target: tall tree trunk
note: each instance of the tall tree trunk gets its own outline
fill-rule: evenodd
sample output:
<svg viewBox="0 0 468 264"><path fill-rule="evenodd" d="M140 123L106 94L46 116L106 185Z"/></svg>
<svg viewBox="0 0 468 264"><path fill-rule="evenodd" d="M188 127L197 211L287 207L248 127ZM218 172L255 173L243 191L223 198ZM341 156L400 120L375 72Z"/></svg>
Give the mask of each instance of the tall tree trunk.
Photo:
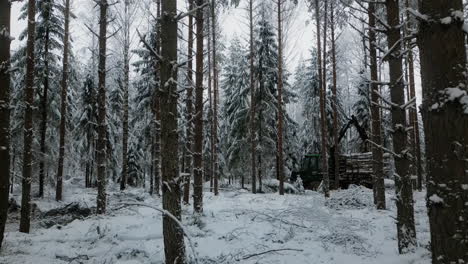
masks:
<svg viewBox="0 0 468 264"><path fill-rule="evenodd" d="M213 91L214 89L213 98L213 129L212 133L213 145L212 157L213 161L213 169L212 173L213 177L213 182L214 194L217 195L219 194L218 186L219 174L218 146L218 96L218 76L217 53L217 44L216 37L217 39L216 26L217 25L216 18L216 5L215 0L212 0L211 5L211 10L212 22L211 20L213 39L212 37L213 61Z"/></svg>
<svg viewBox="0 0 468 264"><path fill-rule="evenodd" d="M406 127L407 123L405 110L400 107L393 107L392 111L393 141L394 151L397 155L395 158L395 187L396 194L398 246L400 253L405 253L412 250L416 245L416 235L414 217L413 196L410 173L409 172L409 162L407 154L407 133ZM393 50L388 58L390 75L390 89L391 101L398 105L403 105L405 101L403 77L402 51L400 26L399 7L399 0L386 0L387 18L389 27L387 35L388 49Z"/></svg>
<svg viewBox="0 0 468 264"><path fill-rule="evenodd" d="M376 12L374 3L370 2L368 8L369 32L368 31L369 39L370 74L371 78L370 84L371 96L371 101L376 103L380 101L378 95L379 89L377 82L379 81L377 60L376 33L374 29L376 25L375 12ZM372 150L373 161L375 200L376 207L381 210L386 209L385 190L383 170L383 153L381 148L374 146L373 145ZM371 108L372 136L372 141L377 145L382 145L381 130L381 119L380 110L378 106L372 103Z"/></svg>
<svg viewBox="0 0 468 264"><path fill-rule="evenodd" d="M431 235L432 264L456 263L468 263L468 174L468 151L468 94L466 74L466 51L464 43L463 20L463 13L464 7L461 0L444 1L440 0L420 1L420 12L429 17L429 21L421 21L418 42L420 53L423 100L422 108L427 148L427 202ZM439 21L443 18L444 22Z"/></svg>
<svg viewBox="0 0 468 264"><path fill-rule="evenodd" d="M284 196L284 177L283 154L283 100L282 96L283 82L283 49L282 45L283 41L282 30L282 0L277 0L278 32L278 77L277 106L278 110L277 137L278 147L277 151L278 159L277 166L279 182L279 194Z"/></svg>
<svg viewBox="0 0 468 264"><path fill-rule="evenodd" d="M106 210L106 169L107 165L106 156L107 131L106 118L106 56L107 34L107 13L109 5L107 0L100 0L99 4L100 8L100 19L99 24L100 28L99 33L99 55L98 78L98 136L96 148L97 158L97 183L98 187L97 202L97 214L104 214Z"/></svg>
<svg viewBox="0 0 468 264"><path fill-rule="evenodd" d="M186 163L184 187L184 203L188 205L190 198L190 184L193 173L193 118L193 63L194 32L193 31L193 15L189 15L188 20L188 48L187 61L188 59L187 68L187 73L188 83L186 103L186 142L185 146L186 150ZM189 10L193 10L193 0L188 0L189 6Z"/></svg>
<svg viewBox="0 0 468 264"><path fill-rule="evenodd" d="M22 191L20 232L29 233L30 228L31 200L31 191L32 155L33 129L33 121L32 117L34 98L34 86L35 64L35 53L34 49L35 45L35 0L28 0L28 35L26 57L27 62L26 73L26 80L24 100L25 107L24 118L24 135L23 168Z"/></svg>
<svg viewBox="0 0 468 264"><path fill-rule="evenodd" d="M3 32L0 36L0 117L0 146L2 146L0 149L0 248L1 248L4 236L4 232L7 218L9 191L10 165L10 109L9 107L10 101L10 45L11 41L10 36L10 27L11 5L10 1L0 1L0 31Z"/></svg>
<svg viewBox="0 0 468 264"><path fill-rule="evenodd" d="M253 9L253 0L249 0L249 34L250 32L249 41L250 42L249 49L250 73L250 132L251 156L251 183L252 193L256 193L256 147L256 131L255 118L256 114L255 107L256 107L255 100L255 94L254 59L254 37L253 30L254 32Z"/></svg>
<svg viewBox="0 0 468 264"><path fill-rule="evenodd" d="M204 40L204 33L203 29L204 25L204 12L200 7L196 12L196 80L195 103L195 114L194 145L194 193L193 197L194 201L194 211L197 213L202 213L203 209L203 153L202 155L203 149L203 76L204 68L203 64ZM204 0L196 0L197 6L201 6L204 4Z"/></svg>
<svg viewBox="0 0 468 264"><path fill-rule="evenodd" d="M210 192L213 192L213 176L214 162L213 158L214 148L214 142L213 133L214 129L213 114L213 102L212 83L213 85L212 78L212 55L211 50L212 52L211 43L212 43L211 22L210 15L207 15L206 21L207 33L207 38L208 36L207 43L208 57L207 64L208 72L207 70L208 76L208 104L209 102L208 121L210 126L209 141L210 151L204 153L206 156L209 163L204 165L205 171L205 178L209 179L210 183Z"/></svg>
<svg viewBox="0 0 468 264"><path fill-rule="evenodd" d="M332 73L333 85L332 89L333 97L333 102L332 106L333 112L333 124L334 146L334 152L329 154L334 155L333 160L334 158L334 188L339 190L340 184L340 177L339 173L340 165L339 161L340 153L339 139L338 122L338 116L337 79L336 54L335 18L334 16L335 14L334 0L332 0L330 4L330 16L331 38L332 66Z"/></svg>
<svg viewBox="0 0 468 264"><path fill-rule="evenodd" d="M257 143L260 149L262 149L263 143L263 138L262 121L264 120L263 115L263 108L262 108L264 85L263 78L263 72L259 70L258 76L259 84L259 88L258 86L259 92L258 105L260 106L258 110L258 120L257 129L258 139ZM262 180L263 164L262 153L260 150L257 155L258 157L258 165L257 163L258 171L258 190L261 194L262 192ZM259 68L262 68L263 62L261 56L259 59Z"/></svg>
<svg viewBox="0 0 468 264"><path fill-rule="evenodd" d="M125 190L127 182L128 176L128 153L129 119L129 81L130 61L129 57L130 47L130 32L129 9L130 1L124 1L124 23L123 28L124 40L123 51L124 69L123 87L124 91L123 106L123 116L122 120L123 125L122 150L122 172L120 182L120 190Z"/></svg>
<svg viewBox="0 0 468 264"><path fill-rule="evenodd" d="M46 138L47 134L48 112L48 103L49 81L49 53L50 31L49 26L47 26L45 35L44 50L44 71L43 92L41 100L41 108L42 112L41 114L40 137L40 150L41 156L39 160L39 197L44 197L44 184L46 171L45 160L47 155L46 152ZM50 18L46 18L46 20L50 20Z"/></svg>
<svg viewBox="0 0 468 264"><path fill-rule="evenodd" d="M161 94L161 103L160 107L161 111L161 150L164 155L162 155L161 169L164 184L162 189L163 195L163 208L180 220L181 218L181 193L178 163L179 158L178 147L178 136L177 129L178 125L177 96L177 66L173 63L177 61L178 34L177 7L177 1L169 0L162 0L161 13L161 54L164 56L161 62ZM169 215L163 215L163 229L165 252L165 260L167 264L182 264L186 263L183 230Z"/></svg>
<svg viewBox="0 0 468 264"><path fill-rule="evenodd" d="M419 129L419 118L418 116L417 105L415 109L410 109L410 116L411 124L413 128L412 133L414 147L413 151L416 157L417 187L419 191L422 191L423 183L422 169L421 152L420 138ZM412 47L409 47L407 58L408 62L409 80L409 92L410 99L416 98L415 86L414 59L414 55ZM409 12L407 12L407 19L409 34L413 33L413 26L411 22ZM409 1L410 0L406 0L406 7L410 9ZM412 45L409 42L408 46Z"/></svg>
<svg viewBox="0 0 468 264"><path fill-rule="evenodd" d="M159 90L160 86L161 62L157 59L154 64L155 68L155 78L154 101L154 126L155 130L154 141L154 146L155 156L153 161L154 171L154 187L155 191L158 196L160 195L161 175L161 101L160 94ZM161 54L161 23L158 21L156 21L156 41L155 50ZM157 0L157 17L161 19L161 0Z"/></svg>
<svg viewBox="0 0 468 264"><path fill-rule="evenodd" d="M63 172L65 152L65 144L67 116L67 100L68 78L68 73L69 39L69 33L70 11L70 0L66 0L65 5L64 16L65 18L63 46L63 62L61 88L61 118L60 125L59 156L57 173L56 194L56 201L62 201L63 177Z"/></svg>
<svg viewBox="0 0 468 264"><path fill-rule="evenodd" d="M320 85L320 102L321 124L321 143L322 165L323 185L325 197L330 197L329 188L328 161L327 155L328 149L328 139L326 111L326 51L327 11L327 1L325 0L324 26L323 47L323 67L322 64L322 59L320 58L319 59ZM318 50L319 55L317 56L321 57L320 52L320 19L319 2L320 1L316 0L315 5L316 5L317 27Z"/></svg>

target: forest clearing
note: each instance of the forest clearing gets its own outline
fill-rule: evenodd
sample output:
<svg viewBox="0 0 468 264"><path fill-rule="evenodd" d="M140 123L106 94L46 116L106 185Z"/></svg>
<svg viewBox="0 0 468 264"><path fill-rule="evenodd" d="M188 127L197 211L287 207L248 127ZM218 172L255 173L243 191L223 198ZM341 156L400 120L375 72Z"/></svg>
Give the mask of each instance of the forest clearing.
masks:
<svg viewBox="0 0 468 264"><path fill-rule="evenodd" d="M420 247L414 254L400 255L394 246L396 234L392 217L397 207L390 201L393 197L391 185L387 194L389 209L382 212L374 208L371 190L353 185L350 189L340 191L326 202L321 193L308 191L304 194L293 194L282 196L272 193L254 195L246 191L223 190L218 198L209 192L205 193L204 217L194 217L191 206L182 206L182 221L194 247L194 253L189 246L187 253L193 264L198 257L198 263L344 263L402 263L425 264L430 262L430 254L428 250L429 230L423 193L416 193L415 215L420 221L416 222ZM164 254L161 213L144 205L153 206L161 203L159 199L133 188L121 193L116 185L109 192L109 214L103 217L93 214L71 222L65 217L42 216L54 208L63 207L70 203L79 203L81 207L94 206L96 191L89 190L83 193L81 185L67 187L71 195L59 204L53 200L36 201L39 211L35 210L32 222L35 231L28 236L17 232L18 210L12 214L16 220L7 224L6 239L10 241L0 256L0 263L21 264L48 263L52 264L73 263L164 263ZM62 225L60 218L65 218ZM125 203L133 204L124 207Z"/></svg>
<svg viewBox="0 0 468 264"><path fill-rule="evenodd" d="M468 77L467 61L468 39L468 0L0 0L0 264L71 264L156 263L175 264L269 263L299 264L468 264Z"/></svg>

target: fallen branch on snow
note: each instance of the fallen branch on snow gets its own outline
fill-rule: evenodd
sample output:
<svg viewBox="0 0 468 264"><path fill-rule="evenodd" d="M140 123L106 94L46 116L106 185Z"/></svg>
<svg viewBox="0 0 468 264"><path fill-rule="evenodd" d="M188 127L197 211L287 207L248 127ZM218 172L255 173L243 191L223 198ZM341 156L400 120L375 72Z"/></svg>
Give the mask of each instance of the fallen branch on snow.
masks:
<svg viewBox="0 0 468 264"><path fill-rule="evenodd" d="M287 251L292 251L301 252L304 250L300 249L285 248L283 249L276 249L268 250L263 252L251 254L245 256L240 259L241 260L245 260L254 257L270 253L274 252Z"/></svg>
<svg viewBox="0 0 468 264"><path fill-rule="evenodd" d="M133 205L136 206L140 206L150 208L162 213L162 214L167 216L173 220L181 229L185 237L186 237L190 247L193 253L195 262L196 263L198 264L198 257L195 248L191 239L191 238L188 233L185 229L183 225L178 218L166 210L158 207L143 203L131 202L125 202L121 203L116 204L118 205L129 206Z"/></svg>

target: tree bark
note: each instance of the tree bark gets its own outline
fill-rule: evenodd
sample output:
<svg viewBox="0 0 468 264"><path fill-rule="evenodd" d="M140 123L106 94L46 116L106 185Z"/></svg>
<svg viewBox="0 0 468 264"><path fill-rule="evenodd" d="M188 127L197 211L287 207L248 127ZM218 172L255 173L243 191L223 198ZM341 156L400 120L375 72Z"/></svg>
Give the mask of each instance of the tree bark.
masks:
<svg viewBox="0 0 468 264"><path fill-rule="evenodd" d="M155 68L155 81L154 102L154 123L155 133L154 146L155 156L153 161L154 171L154 187L156 195L160 196L161 182L161 103L160 94L159 87L160 89L161 63L159 60L156 60L154 64ZM161 23L156 20L156 41L155 50L160 53L161 49ZM157 17L161 19L161 0L157 0Z"/></svg>
<svg viewBox="0 0 468 264"><path fill-rule="evenodd" d="M61 88L61 118L60 125L59 156L57 173L56 194L56 201L62 201L63 181L63 172L65 153L65 144L67 116L67 100L68 78L69 64L68 66L69 46L69 33L70 11L70 0L66 0L65 3L64 18L65 18L63 46L63 62Z"/></svg>
<svg viewBox="0 0 468 264"><path fill-rule="evenodd" d="M124 37L123 42L123 57L124 69L123 87L124 91L123 100L123 116L122 121L123 125L122 150L122 172L120 182L120 190L125 190L127 182L128 176L128 153L129 119L129 81L130 61L129 57L130 47L130 32L129 9L130 1L124 1L124 20L123 31Z"/></svg>
<svg viewBox="0 0 468 264"><path fill-rule="evenodd" d="M177 56L178 38L177 1L169 0L162 0L161 13L161 54L164 56L161 62L161 85L161 103L160 107L161 111L161 145L162 157L161 168L163 180L162 190L163 194L163 208L180 220L181 218L181 193L178 163L179 154L178 147L179 140L177 131L178 127L177 94ZM186 263L183 231L179 225L168 215L163 215L163 227L165 258L166 264L182 264Z"/></svg>
<svg viewBox="0 0 468 264"><path fill-rule="evenodd" d="M98 78L98 136L96 149L97 157L97 185L98 189L97 200L97 214L104 214L106 211L106 169L107 165L106 156L107 131L106 118L106 56L107 34L107 13L109 5L107 0L100 0L99 4L100 8L100 19L99 24L100 28L99 33L99 55Z"/></svg>
<svg viewBox="0 0 468 264"><path fill-rule="evenodd" d="M420 1L420 12L431 20L420 22L420 28L418 39L420 54L423 100L422 109L425 131L425 137L427 149L427 201L431 238L432 263L436 264L457 263L468 263L468 177L467 173L468 147L468 94L466 74L466 51L464 42L463 21L463 13L464 7L461 0L444 1L440 0Z"/></svg>
<svg viewBox="0 0 468 264"><path fill-rule="evenodd" d="M376 33L374 29L376 25L375 16L375 4L370 2L368 8L369 32L368 30L369 39L370 74L371 80L370 82L371 100L373 102L379 102L379 98L376 92L379 92L379 88L376 82L379 82L377 60ZM386 209L385 188L383 170L383 153L381 148L373 146L372 149L373 162L374 180L375 200L376 208L382 210ZM380 110L378 106L372 103L371 108L372 136L372 141L377 145L382 145L381 130L381 121Z"/></svg>
<svg viewBox="0 0 468 264"><path fill-rule="evenodd" d="M184 188L184 203L189 205L190 195L190 184L193 173L193 121L193 65L193 52L194 44L193 19L193 15L189 15L188 20L188 46L187 61L188 59L187 68L187 73L188 83L186 103L186 142L185 146L186 150L186 160ZM189 6L189 10L193 10L193 0L188 0Z"/></svg>
<svg viewBox="0 0 468 264"><path fill-rule="evenodd" d="M320 83L320 102L321 124L321 145L322 165L323 185L325 197L330 197L329 188L328 161L327 155L328 150L327 133L327 121L325 107L326 109L326 37L327 5L327 1L325 0L324 27L323 60L323 67L320 51L320 18L319 1L317 0L315 1L316 13L317 33L319 65Z"/></svg>
<svg viewBox="0 0 468 264"><path fill-rule="evenodd" d="M203 63L204 41L204 16L204 12L200 7L196 12L196 80L195 103L195 114L194 145L194 193L193 197L194 201L194 211L197 213L203 213L203 155L203 79L204 68ZM204 0L196 0L197 6L201 6L204 4Z"/></svg>
<svg viewBox="0 0 468 264"><path fill-rule="evenodd" d="M283 153L283 100L282 96L283 82L283 49L282 45L283 41L282 30L282 0L277 0L278 32L278 82L277 101L278 115L277 130L278 154L277 152L278 157L277 166L279 182L279 194L284 196L284 176Z"/></svg>
<svg viewBox="0 0 468 264"><path fill-rule="evenodd" d="M333 112L333 124L334 146L334 153L330 153L334 155L334 188L337 190L340 186L340 181L339 170L340 166L339 161L340 148L339 144L338 117L338 113L337 82L336 52L335 19L334 14L335 12L334 1L331 1L330 6L330 16L331 38L332 65L332 73L333 85L332 89L333 97L333 102L332 106Z"/></svg>
<svg viewBox="0 0 468 264"><path fill-rule="evenodd" d="M213 149L212 153L213 163L213 169L212 173L213 177L213 184L214 194L217 195L219 194L218 182L219 178L219 171L218 148L218 96L218 76L217 53L217 44L216 37L217 39L216 26L216 5L215 0L212 0L211 5L211 13L212 19L211 23L212 27L212 35L213 63L212 61L213 69L213 91L214 89L213 98L213 136L212 134L213 142Z"/></svg>
<svg viewBox="0 0 468 264"><path fill-rule="evenodd" d="M392 114L393 138L394 152L399 155L395 157L395 184L397 212L397 221L398 247L400 253L406 253L413 250L416 245L416 237L413 202L413 196L409 166L406 126L407 124L405 110L400 107L393 107L391 112ZM387 18L389 27L387 35L388 49L393 49L388 58L389 63L390 81L390 89L391 101L399 106L405 103L403 76L402 51L400 26L399 7L399 0L386 0Z"/></svg>
<svg viewBox="0 0 468 264"><path fill-rule="evenodd" d="M411 134L413 146L413 152L416 156L415 163L416 161L417 184L418 191L422 191L423 183L422 169L421 152L420 138L419 129L419 120L417 108L417 103L415 109L411 108L409 112L411 124L413 128ZM414 55L412 46L410 41L408 44L408 52L407 57L408 63L409 85L409 93L410 99L416 98L415 86L414 61ZM411 21L409 12L407 12L407 27L409 35L413 32L413 27ZM409 1L410 0L406 0L406 7L410 9Z"/></svg>
<svg viewBox="0 0 468 264"><path fill-rule="evenodd" d="M25 106L24 119L24 139L23 143L24 147L23 154L23 168L22 191L21 211L20 228L20 232L29 233L30 229L31 199L31 188L32 160L33 124L33 118L32 118L34 99L34 86L35 64L35 17L36 11L35 13L36 5L35 0L28 0L28 25L27 29L28 33L26 57L27 64L26 69L26 83L24 93L24 102Z"/></svg>
<svg viewBox="0 0 468 264"><path fill-rule="evenodd" d="M10 36L10 27L11 5L10 1L0 1L0 32L4 32L0 36L0 118L0 250L2 245L7 217L9 193L10 169L10 109L9 107L10 101L10 45L11 41Z"/></svg>
<svg viewBox="0 0 468 264"><path fill-rule="evenodd" d="M47 134L48 114L48 103L49 81L49 60L48 62L49 53L50 31L49 26L46 26L45 40L44 45L44 55L45 58L44 63L44 71L43 92L41 100L41 108L42 112L41 114L40 137L40 151L41 155L39 161L39 192L38 196L43 198L44 194L44 184L46 171L45 160L47 155L46 152L46 138ZM50 20L50 16L49 18L45 18L46 20ZM45 13L51 13L50 12Z"/></svg>
<svg viewBox="0 0 468 264"><path fill-rule="evenodd" d="M208 72L207 70L208 84L208 122L210 126L209 141L210 151L204 154L209 162L208 165L204 164L204 172L205 178L210 181L210 192L213 192L213 176L214 162L213 158L214 148L214 142L213 133L214 129L213 114L213 102L212 83L213 85L212 78L212 49L211 45L212 41L211 22L211 18L208 14L206 18L207 36L207 43L208 57L207 64Z"/></svg>
<svg viewBox="0 0 468 264"><path fill-rule="evenodd" d="M256 194L256 147L257 149L256 141L256 130L255 119L256 113L255 106L256 108L255 99L255 94L254 59L254 37L253 4L253 0L249 0L249 32L250 34L249 39L250 43L249 47L250 75L250 133L251 155L251 183L252 193Z"/></svg>

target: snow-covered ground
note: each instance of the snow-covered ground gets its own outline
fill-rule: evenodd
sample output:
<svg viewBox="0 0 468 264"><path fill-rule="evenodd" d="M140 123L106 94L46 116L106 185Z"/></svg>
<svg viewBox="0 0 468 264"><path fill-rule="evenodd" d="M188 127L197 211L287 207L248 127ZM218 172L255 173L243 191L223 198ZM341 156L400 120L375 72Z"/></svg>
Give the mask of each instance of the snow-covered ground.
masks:
<svg viewBox="0 0 468 264"><path fill-rule="evenodd" d="M392 201L392 189L387 192L389 210L379 212L373 208L372 191L361 187L355 187L348 190L332 192L332 196L327 202L320 193L308 191L302 195L252 194L245 191L223 191L218 198L206 191L204 198L204 215L198 219L193 216L191 206L184 206L183 222L193 243L195 252L187 245L187 253L194 264L195 255L199 263L297 263L364 264L368 263L391 264L430 264L430 256L427 248L429 237L428 223L423 193L415 193L416 203L415 207L418 239L421 244L415 253L402 256L397 251L395 216L395 207ZM77 220L65 225L56 225L46 229L47 221L38 216L33 222L31 234L18 233L17 215L13 214L8 223L4 247L0 255L0 263L16 264L93 263L163 263L164 255L162 232L161 214L152 208L134 206L122 207L119 203L131 201L159 207L161 203L160 199L151 197L140 189L132 189L122 193L114 189L110 192L108 214L104 216L91 215L83 220ZM69 187L66 201L60 204L48 199L36 201L38 209L43 212L76 201L88 206L94 206L95 191Z"/></svg>

